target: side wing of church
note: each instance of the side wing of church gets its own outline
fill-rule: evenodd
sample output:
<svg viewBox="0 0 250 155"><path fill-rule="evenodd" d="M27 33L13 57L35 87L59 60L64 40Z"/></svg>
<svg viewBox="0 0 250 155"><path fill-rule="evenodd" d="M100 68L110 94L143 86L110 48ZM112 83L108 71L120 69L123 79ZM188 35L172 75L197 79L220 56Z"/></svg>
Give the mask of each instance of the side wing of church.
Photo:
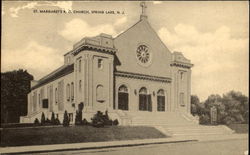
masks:
<svg viewBox="0 0 250 155"><path fill-rule="evenodd" d="M73 49L64 55L64 65L59 68L38 81L32 81L31 86L31 91L28 95L28 114L20 118L20 123L34 122L35 118L40 119L43 112L49 119L53 111L62 123L64 111L67 110L71 123L74 123L76 112L81 104L83 107L83 117L90 121L94 114L98 111L108 111L111 118L119 120L120 124L125 125L132 125L149 124L158 120L162 123L169 124L176 122L180 123L187 118L192 120L190 112L191 74L191 67L193 66L190 61L184 57L182 53L178 52L171 52L164 44L150 25L144 11L143 11L139 21L121 34L114 38L110 35L103 33L95 37L85 37L73 46Z"/></svg>

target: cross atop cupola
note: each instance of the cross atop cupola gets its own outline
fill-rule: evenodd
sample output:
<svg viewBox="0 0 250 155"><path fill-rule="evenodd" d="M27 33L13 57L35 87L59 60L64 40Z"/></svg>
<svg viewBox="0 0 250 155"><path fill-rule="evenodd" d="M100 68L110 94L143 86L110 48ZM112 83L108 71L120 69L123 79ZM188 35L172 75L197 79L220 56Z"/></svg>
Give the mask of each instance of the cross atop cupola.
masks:
<svg viewBox="0 0 250 155"><path fill-rule="evenodd" d="M146 10L147 7L145 2L142 1L140 4L140 5L142 8L142 14L141 12L140 18L141 20L146 19L147 19Z"/></svg>

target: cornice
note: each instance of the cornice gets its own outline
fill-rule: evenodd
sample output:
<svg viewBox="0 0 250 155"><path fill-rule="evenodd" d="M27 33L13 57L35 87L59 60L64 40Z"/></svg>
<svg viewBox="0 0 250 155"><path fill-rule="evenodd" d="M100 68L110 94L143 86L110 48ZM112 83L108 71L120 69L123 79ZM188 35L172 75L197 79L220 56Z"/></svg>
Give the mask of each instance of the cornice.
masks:
<svg viewBox="0 0 250 155"><path fill-rule="evenodd" d="M150 75L135 73L120 71L116 71L115 74L115 76L130 78L144 80L155 81L167 83L171 83L171 80L173 79L166 77L152 76Z"/></svg>
<svg viewBox="0 0 250 155"><path fill-rule="evenodd" d="M112 55L116 53L116 49L114 48L105 47L96 45L88 44L86 44L86 43L82 45L73 50L73 54L74 56L78 54L79 53L81 52L79 51L86 50L92 50L107 54L112 54Z"/></svg>
<svg viewBox="0 0 250 155"><path fill-rule="evenodd" d="M180 62L175 61L171 63L170 66L174 66L184 68L191 69L189 68L193 67L193 64Z"/></svg>

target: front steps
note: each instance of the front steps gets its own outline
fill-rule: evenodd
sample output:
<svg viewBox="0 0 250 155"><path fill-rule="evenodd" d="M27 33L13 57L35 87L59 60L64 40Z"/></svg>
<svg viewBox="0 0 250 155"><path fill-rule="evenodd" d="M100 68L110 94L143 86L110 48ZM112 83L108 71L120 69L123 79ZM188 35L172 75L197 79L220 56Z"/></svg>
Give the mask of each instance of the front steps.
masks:
<svg viewBox="0 0 250 155"><path fill-rule="evenodd" d="M223 125L213 126L201 125L183 126L170 126L164 125L160 127L165 130L166 135L167 134L173 136L192 136L209 135L217 135L226 134L230 134L234 133L234 131Z"/></svg>
<svg viewBox="0 0 250 155"><path fill-rule="evenodd" d="M153 126L157 128L159 130L167 135L176 136L189 136L187 135L193 136L206 135L227 134L232 134L234 131L227 127L223 125L214 126L200 125L199 126L198 120L194 117L192 115L183 113L175 112L141 112L139 111L135 112L123 111L130 119L130 125L147 126Z"/></svg>
<svg viewBox="0 0 250 155"><path fill-rule="evenodd" d="M131 125L148 125L152 126L163 125L169 125L173 126L180 125L193 125L198 123L193 119L195 118L191 119L186 117L182 114L174 112L142 112L138 111L136 112L124 112L126 115L130 117L131 121Z"/></svg>

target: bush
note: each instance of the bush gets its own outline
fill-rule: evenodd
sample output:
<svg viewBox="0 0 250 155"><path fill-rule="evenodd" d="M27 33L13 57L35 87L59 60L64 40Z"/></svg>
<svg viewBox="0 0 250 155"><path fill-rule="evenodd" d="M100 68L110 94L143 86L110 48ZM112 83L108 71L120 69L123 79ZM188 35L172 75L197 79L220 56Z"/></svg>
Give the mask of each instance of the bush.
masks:
<svg viewBox="0 0 250 155"><path fill-rule="evenodd" d="M224 124L228 124L227 125L236 123L236 122L235 118L234 118L230 116L227 117L223 120Z"/></svg>
<svg viewBox="0 0 250 155"><path fill-rule="evenodd" d="M106 110L104 115L102 112L98 111L97 112L91 120L92 120L92 125L95 127L104 127L106 125L118 125L119 123L117 119L113 121L109 118L108 114L108 110L107 112Z"/></svg>
<svg viewBox="0 0 250 155"><path fill-rule="evenodd" d="M97 112L92 119L92 125L95 127L104 127L105 124L104 121L103 113L99 111L97 111Z"/></svg>
<svg viewBox="0 0 250 155"><path fill-rule="evenodd" d="M56 122L54 121L56 121L54 112L52 112L51 119L51 123L52 125L56 125Z"/></svg>
<svg viewBox="0 0 250 155"><path fill-rule="evenodd" d="M112 124L116 126L120 124L119 123L117 119L115 119Z"/></svg>
<svg viewBox="0 0 250 155"><path fill-rule="evenodd" d="M40 125L40 123L38 119L36 118L34 121L35 126L36 125Z"/></svg>
<svg viewBox="0 0 250 155"><path fill-rule="evenodd" d="M41 125L44 125L45 123L45 116L43 112L42 111L41 120Z"/></svg>
<svg viewBox="0 0 250 155"><path fill-rule="evenodd" d="M199 123L202 124L210 124L210 117L207 115L201 115L199 118Z"/></svg>
<svg viewBox="0 0 250 155"><path fill-rule="evenodd" d="M82 111L78 110L76 111L75 124L76 125L81 125L82 123Z"/></svg>
<svg viewBox="0 0 250 155"><path fill-rule="evenodd" d="M47 118L45 121L46 126L47 125L50 125L51 123L51 121Z"/></svg>
<svg viewBox="0 0 250 155"><path fill-rule="evenodd" d="M61 124L59 119L57 117L55 120L55 125L60 125Z"/></svg>
<svg viewBox="0 0 250 155"><path fill-rule="evenodd" d="M81 124L84 125L89 125L90 124L85 118L83 119Z"/></svg>
<svg viewBox="0 0 250 155"><path fill-rule="evenodd" d="M65 110L63 122L63 126L66 127L70 126L69 125L69 121L70 122L68 114L66 110Z"/></svg>
<svg viewBox="0 0 250 155"><path fill-rule="evenodd" d="M109 118L107 109L105 112L105 115L103 115L104 124L107 125L112 125L113 123L112 124L113 121Z"/></svg>

